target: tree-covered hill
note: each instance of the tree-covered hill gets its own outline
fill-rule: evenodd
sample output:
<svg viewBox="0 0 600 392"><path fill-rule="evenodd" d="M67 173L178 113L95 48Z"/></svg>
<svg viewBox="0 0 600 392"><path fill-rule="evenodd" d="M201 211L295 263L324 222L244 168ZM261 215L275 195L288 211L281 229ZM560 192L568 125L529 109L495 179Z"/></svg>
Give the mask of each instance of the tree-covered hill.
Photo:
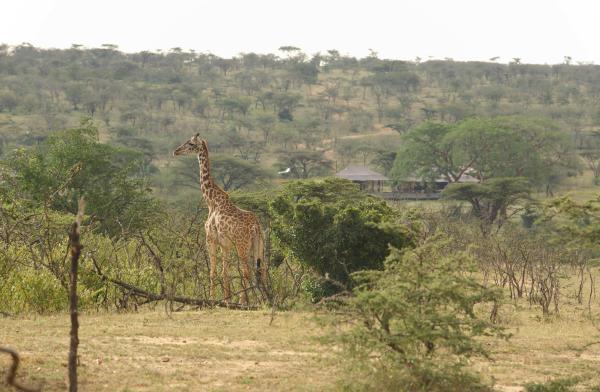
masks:
<svg viewBox="0 0 600 392"><path fill-rule="evenodd" d="M379 59L375 53L359 59L342 55L334 49L322 54L307 55L293 46L281 47L278 54L243 53L233 59L174 48L167 52L122 53L114 44L88 50L76 45L69 49L42 49L23 44L15 47L0 44L0 146L3 153L17 146L33 145L46 138L49 132L75 126L85 117L91 117L99 128L101 141L142 151L154 166L155 186L165 188L185 164L168 158L171 149L197 131L209 140L211 151L228 158L228 167L249 170L259 176L276 175L276 171L291 167L291 175L298 178L329 173L352 161L368 164L386 172L391 168L402 134L426 121L456 122L474 116L518 115L551 120L560 130L570 136L584 157L593 156L600 126L600 66L571 64L541 65L521 64L518 58L508 65L491 62L409 61ZM252 184L257 181L242 181L229 184Z"/></svg>

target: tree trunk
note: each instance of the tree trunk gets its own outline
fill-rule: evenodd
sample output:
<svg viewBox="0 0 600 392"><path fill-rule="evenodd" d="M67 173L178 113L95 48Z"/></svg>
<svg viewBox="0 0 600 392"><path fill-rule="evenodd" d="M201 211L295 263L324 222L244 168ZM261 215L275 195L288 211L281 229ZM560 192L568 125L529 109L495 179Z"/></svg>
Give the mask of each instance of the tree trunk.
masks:
<svg viewBox="0 0 600 392"><path fill-rule="evenodd" d="M69 298L71 327L70 334L70 344L68 360L69 388L69 392L77 392L78 387L77 376L77 355L79 342L78 333L79 324L78 319L78 300L77 291L78 269L78 260L80 256L80 252L83 247L80 243L80 227L85 205L82 197L79 202L78 214L76 220L72 225L69 234L70 253L71 257L70 282Z"/></svg>

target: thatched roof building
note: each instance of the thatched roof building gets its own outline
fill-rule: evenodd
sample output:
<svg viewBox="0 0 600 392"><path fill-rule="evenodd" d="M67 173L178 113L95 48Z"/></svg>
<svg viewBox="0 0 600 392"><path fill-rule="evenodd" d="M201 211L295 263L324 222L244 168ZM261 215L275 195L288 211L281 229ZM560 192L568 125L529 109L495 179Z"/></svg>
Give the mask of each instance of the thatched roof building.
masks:
<svg viewBox="0 0 600 392"><path fill-rule="evenodd" d="M353 181L387 181L390 179L385 176L381 174L371 170L365 166L351 165L341 171L335 174L335 176L347 179Z"/></svg>
<svg viewBox="0 0 600 392"><path fill-rule="evenodd" d="M383 182L389 181L389 178L364 166L355 165L351 165L335 174L335 176L349 180L359 184L362 190L381 191L383 187Z"/></svg>

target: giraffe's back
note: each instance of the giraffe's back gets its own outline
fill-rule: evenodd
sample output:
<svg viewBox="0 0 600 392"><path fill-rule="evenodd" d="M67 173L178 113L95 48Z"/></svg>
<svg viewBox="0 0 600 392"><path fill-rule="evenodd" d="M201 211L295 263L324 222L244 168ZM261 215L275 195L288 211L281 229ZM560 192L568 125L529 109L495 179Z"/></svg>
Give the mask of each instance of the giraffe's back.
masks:
<svg viewBox="0 0 600 392"><path fill-rule="evenodd" d="M248 238L249 240L255 235L260 234L260 222L258 218L254 213L237 207L231 203L228 203L228 205L224 206L217 211L216 216L221 232L235 241L239 240L241 238Z"/></svg>

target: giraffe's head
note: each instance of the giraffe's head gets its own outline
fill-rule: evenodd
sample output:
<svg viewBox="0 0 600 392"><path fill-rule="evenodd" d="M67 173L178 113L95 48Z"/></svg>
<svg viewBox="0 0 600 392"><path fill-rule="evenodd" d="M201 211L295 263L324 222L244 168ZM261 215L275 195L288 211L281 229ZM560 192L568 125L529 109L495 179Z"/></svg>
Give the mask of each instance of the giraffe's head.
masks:
<svg viewBox="0 0 600 392"><path fill-rule="evenodd" d="M192 137L192 138L181 145L173 151L173 156L177 156L192 153L198 153L202 142L199 132Z"/></svg>

